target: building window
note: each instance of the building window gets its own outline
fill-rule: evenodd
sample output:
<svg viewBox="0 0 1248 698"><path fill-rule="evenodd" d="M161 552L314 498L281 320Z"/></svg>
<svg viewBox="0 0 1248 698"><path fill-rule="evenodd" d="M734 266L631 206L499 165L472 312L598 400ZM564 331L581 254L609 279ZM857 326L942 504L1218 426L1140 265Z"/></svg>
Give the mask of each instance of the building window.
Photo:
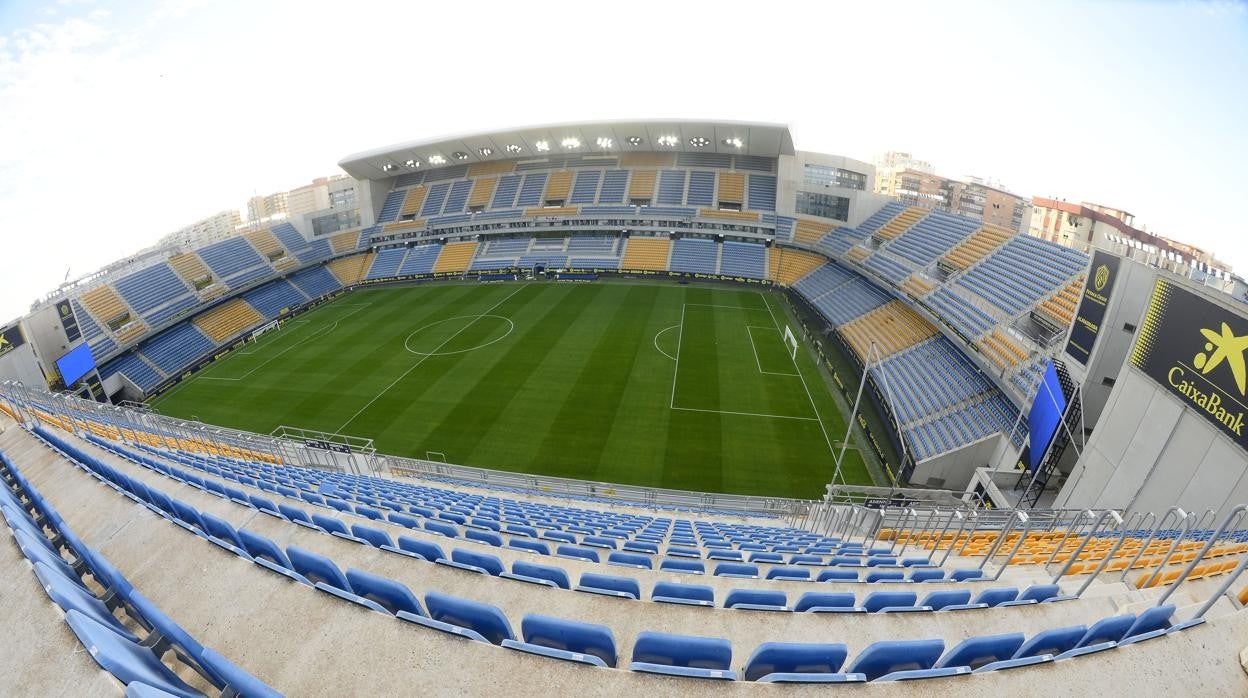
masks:
<svg viewBox="0 0 1248 698"><path fill-rule="evenodd" d="M816 186L850 188L860 190L865 190L867 178L865 174L839 168L827 166L807 164L804 168L804 180L806 184Z"/></svg>
<svg viewBox="0 0 1248 698"><path fill-rule="evenodd" d="M799 191L796 197L796 209L797 213L822 217L842 221L848 221L849 198L818 193Z"/></svg>
<svg viewBox="0 0 1248 698"><path fill-rule="evenodd" d="M361 225L358 208L336 213L332 213L314 218L311 220L314 236L321 236Z"/></svg>

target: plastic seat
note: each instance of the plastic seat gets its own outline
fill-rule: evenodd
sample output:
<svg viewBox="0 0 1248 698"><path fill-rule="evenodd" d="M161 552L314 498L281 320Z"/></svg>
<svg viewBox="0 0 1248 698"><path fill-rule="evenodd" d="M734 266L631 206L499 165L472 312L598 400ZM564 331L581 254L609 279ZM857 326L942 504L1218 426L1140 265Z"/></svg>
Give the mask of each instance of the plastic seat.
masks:
<svg viewBox="0 0 1248 698"><path fill-rule="evenodd" d="M365 541L353 535L343 522L333 517L323 515L315 512L311 517L313 523L324 532L329 533L334 536L358 542L365 543Z"/></svg>
<svg viewBox="0 0 1248 698"><path fill-rule="evenodd" d="M794 612L863 612L862 608L854 606L856 599L854 593L844 592L806 592L799 599L794 608Z"/></svg>
<svg viewBox="0 0 1248 698"><path fill-rule="evenodd" d="M917 582L942 581L944 580L945 571L941 569L916 569L910 573L910 582Z"/></svg>
<svg viewBox="0 0 1248 698"><path fill-rule="evenodd" d="M931 592L924 598L920 605L929 607L937 611L949 608L961 608L965 607L969 604L971 596L970 590L961 589L963 590L946 590Z"/></svg>
<svg viewBox="0 0 1248 698"><path fill-rule="evenodd" d="M282 698L282 694L274 690L262 681L234 664L215 651L207 647L202 654L202 660L204 668L219 676L223 679L227 690L232 691L234 695L249 698Z"/></svg>
<svg viewBox="0 0 1248 698"><path fill-rule="evenodd" d="M512 572L499 575L506 578L565 589L570 589L570 583L566 572L560 568L519 560L512 562Z"/></svg>
<svg viewBox="0 0 1248 698"><path fill-rule="evenodd" d="M586 535L581 539L581 544L585 546L615 550L618 544L616 540L612 538L592 535Z"/></svg>
<svg viewBox="0 0 1248 698"><path fill-rule="evenodd" d="M748 558L748 562L754 563L759 562L780 564L783 560L783 556L777 553L765 552L753 552Z"/></svg>
<svg viewBox="0 0 1248 698"><path fill-rule="evenodd" d="M239 528L237 532L244 548L257 564L283 575L306 584L311 584L311 582L299 574L295 572L288 558L281 548L270 540L245 528Z"/></svg>
<svg viewBox="0 0 1248 698"><path fill-rule="evenodd" d="M963 666L976 669L988 664L1012 658L1023 645L1025 638L1022 632L972 637L966 639L950 650L935 664L933 668L942 668Z"/></svg>
<svg viewBox="0 0 1248 698"><path fill-rule="evenodd" d="M686 548L671 546L670 545L666 553L668 556L700 559L702 554L695 548ZM697 543L690 543L691 546Z"/></svg>
<svg viewBox="0 0 1248 698"><path fill-rule="evenodd" d="M548 556L550 555L550 548L544 543L532 540L512 539L506 546L515 549L522 550Z"/></svg>
<svg viewBox="0 0 1248 698"><path fill-rule="evenodd" d="M393 615L404 612L419 616L425 615L419 601L406 585L400 582L352 568L351 568L346 571L346 577L353 591L360 597L374 602Z"/></svg>
<svg viewBox="0 0 1248 698"><path fill-rule="evenodd" d="M1134 614L1124 614L1099 620L1090 627L1075 647L1059 655L1055 659L1061 660L1096 652L1114 647L1125 635L1137 619Z"/></svg>
<svg viewBox="0 0 1248 698"><path fill-rule="evenodd" d="M464 533L464 538L486 544L495 547L502 547L503 541L499 535L490 531L485 531L471 528L467 528Z"/></svg>
<svg viewBox="0 0 1248 698"><path fill-rule="evenodd" d="M438 564L448 565L493 576L498 576L504 572L503 562L495 555L456 548L451 551L450 560L437 560Z"/></svg>
<svg viewBox="0 0 1248 698"><path fill-rule="evenodd" d="M700 606L714 606L714 590L709 586L684 584L669 582L656 582L652 590L651 600L656 602Z"/></svg>
<svg viewBox="0 0 1248 698"><path fill-rule="evenodd" d="M416 555L430 562L436 562L447 558L442 549L437 544L430 542L411 538L407 536L400 535L398 538L398 548L403 551Z"/></svg>
<svg viewBox="0 0 1248 698"><path fill-rule="evenodd" d="M353 524L350 529L353 536L362 540L375 547L382 548L391 548L395 546L388 533L382 530L369 526L361 524Z"/></svg>
<svg viewBox="0 0 1248 698"><path fill-rule="evenodd" d="M218 543L225 543L227 547L237 551L243 551L244 547L233 526L228 522L207 512L200 512L201 518L211 539Z"/></svg>
<svg viewBox="0 0 1248 698"><path fill-rule="evenodd" d="M311 520L307 513L302 510L284 503L278 503L278 511L288 520L299 525L311 528L316 528L315 524Z"/></svg>
<svg viewBox="0 0 1248 698"><path fill-rule="evenodd" d="M634 644L630 670L635 671L699 678L735 680L737 674L730 669L732 653L731 645L728 639L666 634L649 631L639 633Z"/></svg>
<svg viewBox="0 0 1248 698"><path fill-rule="evenodd" d="M989 607L995 607L1007 602L1014 601L1018 595L1018 590L1014 587L1007 587L1003 588L994 588L983 590L975 599L973 603L978 604L983 604Z"/></svg>
<svg viewBox="0 0 1248 698"><path fill-rule="evenodd" d="M1086 633L1088 629L1082 625L1077 625L1043 631L1023 643L1011 658L990 663L975 670L979 673L1013 668L1051 661L1055 655L1060 655L1074 648Z"/></svg>
<svg viewBox="0 0 1248 698"><path fill-rule="evenodd" d="M858 655L848 672L862 674L869 682L895 672L910 671L931 669L943 652L944 644L941 639L898 641L881 641L871 644Z"/></svg>
<svg viewBox="0 0 1248 698"><path fill-rule="evenodd" d="M775 579L810 581L810 570L805 568L793 567L775 567L767 572L766 579L770 580Z"/></svg>
<svg viewBox="0 0 1248 698"><path fill-rule="evenodd" d="M523 641L503 640L501 644L511 649L603 667L614 668L618 662L615 641L612 631L605 626L567 620L536 614L528 614L523 618L521 626Z"/></svg>
<svg viewBox="0 0 1248 698"><path fill-rule="evenodd" d="M962 569L958 570L954 570L949 576L951 581L964 581L983 578L983 571L979 569Z"/></svg>
<svg viewBox="0 0 1248 698"><path fill-rule="evenodd" d="M148 649L114 632L107 626L76 610L66 611L65 619L79 640L98 664L124 684L138 682L177 696L192 698L201 695L176 676Z"/></svg>
<svg viewBox="0 0 1248 698"><path fill-rule="evenodd" d="M428 532L444 536L450 538L459 538L458 530L452 525L440 521L430 520L425 520L422 527Z"/></svg>
<svg viewBox="0 0 1248 698"><path fill-rule="evenodd" d="M1126 632L1119 644L1124 645L1139 642L1163 635L1171 626L1171 618L1176 608L1172 603L1166 605L1150 607L1141 613Z"/></svg>
<svg viewBox="0 0 1248 698"><path fill-rule="evenodd" d="M327 557L290 545L287 549L287 555L294 570L309 580L319 590L380 612L386 612L384 608L373 602L362 598L355 593L346 577L336 565Z"/></svg>
<svg viewBox="0 0 1248 698"><path fill-rule="evenodd" d="M41 561L33 562L33 569L46 594L65 612L76 611L106 626L116 633L131 641L138 642L137 638L118 621L106 604L79 583L75 577L65 575Z"/></svg>
<svg viewBox="0 0 1248 698"><path fill-rule="evenodd" d="M638 569L652 569L652 563L650 558L645 555L634 553L615 551L608 553L607 564L621 566L630 567Z"/></svg>
<svg viewBox="0 0 1248 698"><path fill-rule="evenodd" d="M724 608L748 610L788 611L786 594L782 591L766 590L733 589L729 591L724 603Z"/></svg>
<svg viewBox="0 0 1248 698"><path fill-rule="evenodd" d="M500 645L504 640L515 640L508 620L497 607L436 592L428 592L425 597L425 604L429 615L428 619L416 617L407 619L422 625L483 642Z"/></svg>
<svg viewBox="0 0 1248 698"><path fill-rule="evenodd" d="M855 582L859 581L858 572L849 570L824 570L817 577L817 582L840 581L848 581Z"/></svg>
<svg viewBox="0 0 1248 698"><path fill-rule="evenodd" d="M904 572L898 571L874 571L869 573L865 576L864 581L869 583L888 582L900 582L905 581L905 576Z"/></svg>
<svg viewBox="0 0 1248 698"><path fill-rule="evenodd" d="M635 579L595 573L583 573L575 590L578 591L635 600L640 600L640 589L638 583Z"/></svg>
<svg viewBox="0 0 1248 698"><path fill-rule="evenodd" d="M659 570L663 571L679 573L700 575L705 574L705 568L703 563L689 560L675 559L663 559L660 564Z"/></svg>
<svg viewBox="0 0 1248 698"><path fill-rule="evenodd" d="M839 673L848 653L847 646L837 643L793 643L767 642L758 646L744 665L742 679L749 681L756 681L768 683L840 683L866 680L863 675Z"/></svg>
<svg viewBox="0 0 1248 698"><path fill-rule="evenodd" d="M720 576L724 577L758 579L758 569L756 565L743 563L731 562L724 562L716 565L713 571L713 576Z"/></svg>
<svg viewBox="0 0 1248 698"><path fill-rule="evenodd" d="M891 591L878 591L870 593L863 601L862 606L867 612L893 612L901 610L917 610L921 608L916 606L917 594L913 592Z"/></svg>
<svg viewBox="0 0 1248 698"><path fill-rule="evenodd" d="M594 549L583 548L571 545L564 544L557 546L555 554L558 557L585 560L596 563L600 561L598 553Z"/></svg>

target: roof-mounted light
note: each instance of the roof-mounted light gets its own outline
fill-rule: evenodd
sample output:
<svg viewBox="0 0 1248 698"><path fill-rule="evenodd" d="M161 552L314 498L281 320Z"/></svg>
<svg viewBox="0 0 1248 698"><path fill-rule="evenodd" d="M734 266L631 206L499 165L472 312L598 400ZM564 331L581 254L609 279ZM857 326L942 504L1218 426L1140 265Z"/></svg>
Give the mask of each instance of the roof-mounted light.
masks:
<svg viewBox="0 0 1248 698"><path fill-rule="evenodd" d="M439 154L436 154L428 156L427 160L430 164L437 165L441 165L446 163L446 159Z"/></svg>
<svg viewBox="0 0 1248 698"><path fill-rule="evenodd" d="M730 147L739 149L743 147L743 143L742 139L735 137L731 137L723 139L723 146Z"/></svg>
<svg viewBox="0 0 1248 698"><path fill-rule="evenodd" d="M660 137L655 141L661 146L670 147L674 147L679 143L679 139L674 135L665 135Z"/></svg>
<svg viewBox="0 0 1248 698"><path fill-rule="evenodd" d="M600 148L605 149L609 149L613 147L614 142L612 138L606 137L600 137L596 139L596 145Z"/></svg>
<svg viewBox="0 0 1248 698"><path fill-rule="evenodd" d="M689 139L688 144L695 148L702 148L708 146L711 142L709 139L701 136L696 136Z"/></svg>
<svg viewBox="0 0 1248 698"><path fill-rule="evenodd" d="M542 152L549 152L550 148L549 142L545 140L539 140L534 144L537 151Z"/></svg>

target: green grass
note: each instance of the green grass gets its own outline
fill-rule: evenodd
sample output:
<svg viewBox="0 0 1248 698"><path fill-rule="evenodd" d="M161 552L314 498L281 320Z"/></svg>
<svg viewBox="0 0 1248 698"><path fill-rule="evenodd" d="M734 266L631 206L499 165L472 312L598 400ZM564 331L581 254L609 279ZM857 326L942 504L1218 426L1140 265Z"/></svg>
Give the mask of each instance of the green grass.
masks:
<svg viewBox="0 0 1248 698"><path fill-rule="evenodd" d="M813 359L803 346L794 365L777 329L788 322L781 300L767 291L658 284L597 283L593 284L510 283L373 288L357 291L299 317L212 365L154 402L159 413L264 433L285 425L373 438L380 452L423 458L430 451L442 452L448 462L498 469L649 486L772 496L816 497L830 478L834 462L829 444L844 438L845 424ZM844 466L850 482L871 482L858 452L851 447Z"/></svg>

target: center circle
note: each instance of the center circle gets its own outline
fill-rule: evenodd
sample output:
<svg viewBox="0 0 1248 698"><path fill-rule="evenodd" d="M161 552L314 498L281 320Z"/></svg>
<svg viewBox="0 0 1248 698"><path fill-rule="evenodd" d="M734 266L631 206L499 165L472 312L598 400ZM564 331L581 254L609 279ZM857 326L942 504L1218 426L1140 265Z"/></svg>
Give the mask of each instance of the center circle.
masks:
<svg viewBox="0 0 1248 698"><path fill-rule="evenodd" d="M504 339L514 331L514 323L508 318L491 314L478 314L452 317L436 321L417 328L405 338L404 347L407 352L420 356L445 356L468 352L486 347ZM478 328L488 325L492 325L488 334L471 346L459 348L455 340L470 327Z"/></svg>

